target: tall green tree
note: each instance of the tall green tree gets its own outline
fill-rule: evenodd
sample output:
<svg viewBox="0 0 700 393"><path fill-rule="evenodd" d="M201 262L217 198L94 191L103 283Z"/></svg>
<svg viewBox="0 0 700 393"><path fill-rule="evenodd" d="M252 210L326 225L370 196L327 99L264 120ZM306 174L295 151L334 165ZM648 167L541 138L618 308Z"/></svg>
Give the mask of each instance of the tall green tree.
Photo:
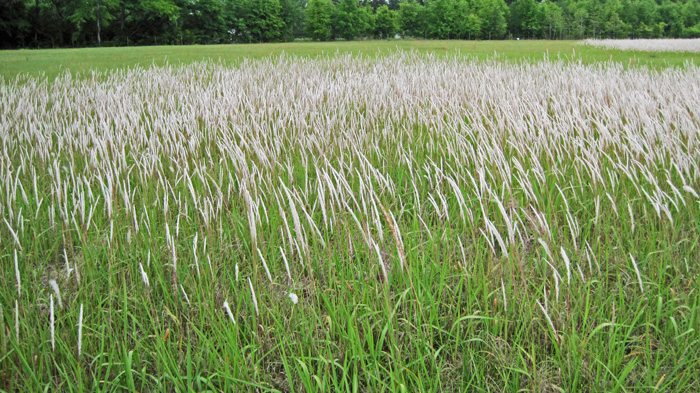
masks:
<svg viewBox="0 0 700 393"><path fill-rule="evenodd" d="M452 30L455 38L460 39L464 38L468 35L467 30L468 17L471 11L470 6L467 0L456 0L455 4L454 13L454 17L453 26Z"/></svg>
<svg viewBox="0 0 700 393"><path fill-rule="evenodd" d="M658 7L657 3L653 0L641 0L638 4L638 11L639 19L641 23L651 27L652 33L649 37L653 37L653 31L654 27L659 21L659 14Z"/></svg>
<svg viewBox="0 0 700 393"><path fill-rule="evenodd" d="M306 10L306 32L309 37L315 40L324 41L331 38L332 28L331 22L334 9L333 3L329 0L309 0Z"/></svg>
<svg viewBox="0 0 700 393"><path fill-rule="evenodd" d="M119 9L119 35L123 44L133 43L137 44L182 43L182 16L184 3L177 4L175 0L121 0Z"/></svg>
<svg viewBox="0 0 700 393"><path fill-rule="evenodd" d="M613 11L608 18L606 25L606 31L609 37L614 38L620 38L626 36L627 26L622 20L617 13L618 12Z"/></svg>
<svg viewBox="0 0 700 393"><path fill-rule="evenodd" d="M424 35L425 25L425 8L414 0L411 0L401 3L398 12L398 18L399 30L404 36L415 37L421 37Z"/></svg>
<svg viewBox="0 0 700 393"><path fill-rule="evenodd" d="M482 36L482 27L483 23L481 19L478 15L474 13L470 13L467 17L465 30L464 34L467 39L480 39Z"/></svg>
<svg viewBox="0 0 700 393"><path fill-rule="evenodd" d="M360 21L359 8L357 0L340 0L336 7L336 11L333 16L333 27L334 35L341 37L347 40L351 40L357 37Z"/></svg>
<svg viewBox="0 0 700 393"><path fill-rule="evenodd" d="M508 5L502 0L482 0L478 11L478 15L483 22L482 33L482 37L490 39L503 39L507 30Z"/></svg>
<svg viewBox="0 0 700 393"><path fill-rule="evenodd" d="M372 7L376 14L377 11L381 6L388 5L387 0L365 0L365 4L369 4Z"/></svg>
<svg viewBox="0 0 700 393"><path fill-rule="evenodd" d="M304 6L306 2L305 0L279 0L281 8L281 17L285 25L285 27L282 33L282 41L292 41L295 37L303 35L304 21Z"/></svg>
<svg viewBox="0 0 700 393"><path fill-rule="evenodd" d="M575 32L575 37L580 39L586 37L587 23L589 15L587 10L585 6L581 4L574 8L573 16L574 20L573 21Z"/></svg>
<svg viewBox="0 0 700 393"><path fill-rule="evenodd" d="M512 34L528 38L534 38L538 37L542 27L542 18L538 3L534 0L517 0L511 4L510 9L509 28Z"/></svg>
<svg viewBox="0 0 700 393"><path fill-rule="evenodd" d="M358 8L358 23L357 32L358 36L363 37L372 37L374 33L376 19L376 15L374 14L373 9L370 5L366 5Z"/></svg>
<svg viewBox="0 0 700 393"><path fill-rule="evenodd" d="M251 4L248 0L242 0L238 1L227 1L224 6L224 17L229 41L242 42L251 42L252 38L248 29L246 22Z"/></svg>
<svg viewBox="0 0 700 393"><path fill-rule="evenodd" d="M563 9L555 2L548 1L542 4L542 11L544 23L544 27L546 31L546 38L548 39L561 38L565 24Z"/></svg>
<svg viewBox="0 0 700 393"><path fill-rule="evenodd" d="M445 39L449 39L456 36L457 15L456 8L456 0L432 0L427 4L429 17L428 22L429 24L428 33L431 38Z"/></svg>
<svg viewBox="0 0 700 393"><path fill-rule="evenodd" d="M195 43L199 44L210 43L222 43L226 38L226 27L224 9L224 4L219 0L199 0L196 2L185 2L181 18L174 18L174 22L182 21L178 28L181 29L187 43ZM182 35L180 40L182 43Z"/></svg>
<svg viewBox="0 0 700 393"><path fill-rule="evenodd" d="M394 11L398 11L400 8L400 6L403 2L403 0L387 0L387 3L390 10Z"/></svg>
<svg viewBox="0 0 700 393"><path fill-rule="evenodd" d="M684 27L681 15L681 10L682 4L668 0L663 0L659 8L660 17L662 21L666 22L666 26L664 35L672 37L681 37Z"/></svg>
<svg viewBox="0 0 700 393"><path fill-rule="evenodd" d="M387 5L383 5L377 9L375 23L375 36L384 39L392 38L396 34L398 26L397 25L397 19L396 12L389 9Z"/></svg>
<svg viewBox="0 0 700 393"><path fill-rule="evenodd" d="M588 20L589 34L594 38L601 38L605 22L604 13L605 11L602 4L599 0L588 0L586 3L588 14Z"/></svg>
<svg viewBox="0 0 700 393"><path fill-rule="evenodd" d="M110 21L114 19L114 13L118 5L118 0L85 0L76 3L76 6L69 18L77 27L76 32L72 35L72 40L75 41L80 38L81 32L85 33L90 30L85 24L93 24L97 46L101 46L102 40L102 31L105 26Z"/></svg>
<svg viewBox="0 0 700 393"><path fill-rule="evenodd" d="M696 38L700 37L700 2L697 0L686 0L682 13L683 17L683 25L685 26L682 33L685 38Z"/></svg>
<svg viewBox="0 0 700 393"><path fill-rule="evenodd" d="M283 35L286 28L286 24L282 18L282 9L279 0L250 0L250 5L246 17L246 27L252 42L273 42L282 40Z"/></svg>
<svg viewBox="0 0 700 393"><path fill-rule="evenodd" d="M30 31L31 26L27 19L27 8L23 0L5 0L0 5L0 31L0 48L13 48L25 46L25 40Z"/></svg>

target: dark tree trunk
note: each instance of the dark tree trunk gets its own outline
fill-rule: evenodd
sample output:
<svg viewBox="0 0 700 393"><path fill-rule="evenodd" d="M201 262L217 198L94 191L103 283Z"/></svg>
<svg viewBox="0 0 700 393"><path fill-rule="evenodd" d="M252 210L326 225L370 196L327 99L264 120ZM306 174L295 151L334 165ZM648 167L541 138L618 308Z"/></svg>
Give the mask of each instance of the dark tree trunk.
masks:
<svg viewBox="0 0 700 393"><path fill-rule="evenodd" d="M121 4L120 24L120 31L122 35L125 35L125 27L126 11L125 2L122 1Z"/></svg>

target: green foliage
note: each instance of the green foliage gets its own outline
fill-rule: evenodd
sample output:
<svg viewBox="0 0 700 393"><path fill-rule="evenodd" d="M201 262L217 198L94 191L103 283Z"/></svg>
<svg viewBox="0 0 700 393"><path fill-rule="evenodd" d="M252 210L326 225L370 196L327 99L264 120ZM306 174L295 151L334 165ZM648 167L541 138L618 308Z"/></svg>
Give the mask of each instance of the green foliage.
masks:
<svg viewBox="0 0 700 393"><path fill-rule="evenodd" d="M398 29L397 18L397 12L390 10L385 4L377 9L376 13L375 26L375 36L381 39L386 39L393 38L396 33Z"/></svg>
<svg viewBox="0 0 700 393"><path fill-rule="evenodd" d="M157 17L164 17L170 20L176 20L180 15L180 7L172 0L144 0L140 2L143 12L153 15Z"/></svg>
<svg viewBox="0 0 700 393"><path fill-rule="evenodd" d="M228 2L226 8L226 15L227 33L233 40L246 43L255 42L274 42L293 39L293 22L300 17L300 9L295 5L294 0L281 0L244 0L239 2ZM292 26L288 25L286 21L290 21Z"/></svg>
<svg viewBox="0 0 700 393"><path fill-rule="evenodd" d="M306 32L309 37L315 40L324 41L331 38L332 30L332 25L331 25L334 8L333 3L329 0L310 0L307 5L306 10Z"/></svg>
<svg viewBox="0 0 700 393"><path fill-rule="evenodd" d="M72 35L72 41L77 41L81 35L91 32L91 27L95 28L94 32L97 44L100 47L102 39L101 36L102 30L114 17L114 12L118 4L118 0L85 0L75 3L78 5L73 8L73 12L67 17L71 22L75 24L76 28Z"/></svg>
<svg viewBox="0 0 700 393"><path fill-rule="evenodd" d="M467 38L471 40L472 36L477 39L480 33L481 27L481 20L474 14L472 9L468 0L457 0L455 4L455 21L453 25L453 33L459 39Z"/></svg>
<svg viewBox="0 0 700 393"><path fill-rule="evenodd" d="M507 25L508 7L503 0L483 0L478 11L479 18L483 21L482 36L489 39L500 39L504 38L507 30Z"/></svg>
<svg viewBox="0 0 700 393"><path fill-rule="evenodd" d="M284 28L282 31L282 41L290 41L297 37L303 36L304 32L304 8L305 0L280 0L281 12L281 17L284 23Z"/></svg>
<svg viewBox="0 0 700 393"><path fill-rule="evenodd" d="M335 36L343 38L347 40L351 40L357 37L360 27L360 12L357 0L341 0L336 7L336 11L333 16L333 31Z"/></svg>
<svg viewBox="0 0 700 393"><path fill-rule="evenodd" d="M187 38L184 43L193 43L202 44L208 41L219 43L223 42L226 38L226 29L223 4L220 0L199 0L195 9L191 3L185 5L185 12L183 12L181 22L183 31L187 33ZM168 18L177 20L176 16L168 16Z"/></svg>
<svg viewBox="0 0 700 393"><path fill-rule="evenodd" d="M456 7L456 0L432 0L427 3L429 22L429 26L428 33L431 38L448 39L456 37L456 28L458 17Z"/></svg>
<svg viewBox="0 0 700 393"><path fill-rule="evenodd" d="M700 1L688 0L683 8L682 13L683 26L687 26L683 30L683 36L687 38L696 38L700 37Z"/></svg>
<svg viewBox="0 0 700 393"><path fill-rule="evenodd" d="M681 37L683 29L683 19L681 18L682 4L674 1L667 0L663 0L659 8L660 19L666 23L666 27L664 33L664 37Z"/></svg>
<svg viewBox="0 0 700 393"><path fill-rule="evenodd" d="M547 2L543 4L543 14L544 26L546 33L546 38L550 39L555 38L561 38L563 32L565 27L565 22L563 9L553 2Z"/></svg>
<svg viewBox="0 0 700 393"><path fill-rule="evenodd" d="M359 37L371 37L374 35L374 31L376 22L376 17L373 12L373 8L369 5L366 5L359 8L358 13L358 27L357 32Z"/></svg>
<svg viewBox="0 0 700 393"><path fill-rule="evenodd" d="M463 38L472 39L478 39L482 38L482 27L483 23L481 19L478 15L474 13L470 13L467 18L462 35Z"/></svg>
<svg viewBox="0 0 700 393"><path fill-rule="evenodd" d="M538 37L541 31L543 18L542 7L534 0L517 0L511 4L510 11L509 26L511 34L519 37L528 38L534 38Z"/></svg>
<svg viewBox="0 0 700 393"><path fill-rule="evenodd" d="M410 0L406 2L402 2L399 6L398 20L399 24L399 29L402 35L410 37L421 37L424 35L426 22L425 12L425 7L413 0Z"/></svg>
<svg viewBox="0 0 700 393"><path fill-rule="evenodd" d="M24 1L20 0L7 0L0 3L0 15L3 15L0 19L0 48L10 48L19 43L23 46L31 27L27 17L27 12Z"/></svg>
<svg viewBox="0 0 700 393"><path fill-rule="evenodd" d="M627 25L623 22L616 12L613 12L608 20L606 26L608 35L614 38L621 38L626 36ZM659 36L662 33L658 33Z"/></svg>
<svg viewBox="0 0 700 393"><path fill-rule="evenodd" d="M272 42L281 40L286 27L285 23L281 16L282 10L279 0L250 0L249 11L247 15L246 22L247 29L252 42Z"/></svg>
<svg viewBox="0 0 700 393"><path fill-rule="evenodd" d="M361 37L387 37L387 32L394 31L406 37L442 39L500 39L509 38L546 39L697 37L700 20L700 2L696 0L482 0L312 0L142 0L7 0L0 5L0 47L35 47L119 45L204 44L235 42L243 43L288 41L305 37L317 40L345 39L352 40ZM391 13L378 10L386 5Z"/></svg>

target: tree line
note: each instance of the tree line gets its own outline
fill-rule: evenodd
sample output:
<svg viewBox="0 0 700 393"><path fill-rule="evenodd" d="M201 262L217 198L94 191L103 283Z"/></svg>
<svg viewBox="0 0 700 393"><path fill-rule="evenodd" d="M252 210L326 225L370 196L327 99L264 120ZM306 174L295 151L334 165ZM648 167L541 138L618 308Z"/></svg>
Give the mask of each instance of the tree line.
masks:
<svg viewBox="0 0 700 393"><path fill-rule="evenodd" d="M318 40L377 38L382 39L396 36L432 39L500 39L513 38L542 39L700 37L700 0L394 0L1 0L0 5L0 48L24 48L182 44L203 44L273 42L289 41L304 38Z"/></svg>

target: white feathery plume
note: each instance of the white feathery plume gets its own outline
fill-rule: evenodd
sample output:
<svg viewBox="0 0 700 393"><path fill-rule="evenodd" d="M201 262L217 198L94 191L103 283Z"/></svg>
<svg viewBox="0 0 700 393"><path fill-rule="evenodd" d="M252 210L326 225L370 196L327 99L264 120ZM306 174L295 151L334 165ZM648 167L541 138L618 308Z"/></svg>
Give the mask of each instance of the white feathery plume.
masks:
<svg viewBox="0 0 700 393"><path fill-rule="evenodd" d="M635 272L637 276L641 292L644 293L644 289L642 279L636 262L634 256L630 253L629 255L634 268Z"/></svg>
<svg viewBox="0 0 700 393"><path fill-rule="evenodd" d="M62 308L62 300L59 288L57 282L52 279L48 281L49 285L52 289L58 301L59 308Z"/></svg>
<svg viewBox="0 0 700 393"><path fill-rule="evenodd" d="M555 340L557 340L557 332L552 321L549 316L547 312L540 302L538 301L540 300L536 300L536 303L539 307L543 313L549 325L552 330Z"/></svg>
<svg viewBox="0 0 700 393"><path fill-rule="evenodd" d="M148 277L141 263L139 263L139 266L142 279L146 287L150 287L150 285Z"/></svg>
<svg viewBox="0 0 700 393"><path fill-rule="evenodd" d="M71 274L74 269L70 267L68 260L67 254L65 249L64 247L63 252L64 258L66 271L67 279L69 279Z"/></svg>
<svg viewBox="0 0 700 393"><path fill-rule="evenodd" d="M284 262L287 275L290 282L291 284L292 280L289 265L287 259L283 250L281 247L279 247L280 253L282 257Z"/></svg>
<svg viewBox="0 0 700 393"><path fill-rule="evenodd" d="M15 333L16 343L19 344L19 313L18 300L15 300Z"/></svg>
<svg viewBox="0 0 700 393"><path fill-rule="evenodd" d="M372 240L373 246L377 255L379 264L383 275L384 281L386 283L388 283L388 275L378 246L377 243Z"/></svg>
<svg viewBox="0 0 700 393"><path fill-rule="evenodd" d="M8 222L4 217L3 219L15 242L15 243L20 250L21 251L22 249L17 233L14 231Z"/></svg>
<svg viewBox="0 0 700 393"><path fill-rule="evenodd" d="M539 237L537 241L544 249L546 254L550 259L554 259L546 242L544 242L544 240L540 238Z"/></svg>
<svg viewBox="0 0 700 393"><path fill-rule="evenodd" d="M256 249L259 256L262 262L263 266L265 270L270 283L273 283L272 277L268 267L263 256L262 256L261 252L258 247L258 249Z"/></svg>
<svg viewBox="0 0 700 393"><path fill-rule="evenodd" d="M700 199L700 197L694 189L688 185L684 185L683 188L683 190L689 193L694 197L697 199Z"/></svg>
<svg viewBox="0 0 700 393"><path fill-rule="evenodd" d="M80 358L82 350L82 338L83 318L83 305L81 302L79 315L78 330L78 357Z"/></svg>
<svg viewBox="0 0 700 393"><path fill-rule="evenodd" d="M188 297L185 291L183 286L180 283L180 288L184 298L185 299L187 304L190 305L190 302Z"/></svg>
<svg viewBox="0 0 700 393"><path fill-rule="evenodd" d="M18 267L18 263L17 252L15 248L14 253L14 265L16 277L17 288L18 298L21 298L21 286L20 273Z"/></svg>
<svg viewBox="0 0 700 393"><path fill-rule="evenodd" d="M195 234L195 236L193 242L193 253L194 259L197 275L198 279L200 276L200 272L197 255L197 246L198 234Z"/></svg>
<svg viewBox="0 0 700 393"><path fill-rule="evenodd" d="M50 295L50 323L51 343L52 351L56 352L55 351L55 323L54 325L55 320L54 307L53 295Z"/></svg>
<svg viewBox="0 0 700 393"><path fill-rule="evenodd" d="M567 272L567 284L570 285L571 283L571 270L570 261L567 254L563 247L560 248L563 260L564 260Z"/></svg>
<svg viewBox="0 0 700 393"><path fill-rule="evenodd" d="M259 310L257 301L253 286L251 281L249 277L248 279L249 285L253 302L256 314L256 316L259 316Z"/></svg>
<svg viewBox="0 0 700 393"><path fill-rule="evenodd" d="M229 306L228 302L225 300L223 304L223 307L234 325L236 325L236 323L233 315Z"/></svg>
<svg viewBox="0 0 700 393"><path fill-rule="evenodd" d="M635 230L635 223L634 214L631 206L628 202L628 211L630 215L631 227L631 234L634 234Z"/></svg>
<svg viewBox="0 0 700 393"><path fill-rule="evenodd" d="M295 293L291 293L291 291L288 295L289 298L291 299L292 303L296 305L298 302L298 297Z"/></svg>
<svg viewBox="0 0 700 393"><path fill-rule="evenodd" d="M502 289L502 293L504 304L504 309L506 313L508 309L508 307L505 288L504 284L503 279L501 279Z"/></svg>

